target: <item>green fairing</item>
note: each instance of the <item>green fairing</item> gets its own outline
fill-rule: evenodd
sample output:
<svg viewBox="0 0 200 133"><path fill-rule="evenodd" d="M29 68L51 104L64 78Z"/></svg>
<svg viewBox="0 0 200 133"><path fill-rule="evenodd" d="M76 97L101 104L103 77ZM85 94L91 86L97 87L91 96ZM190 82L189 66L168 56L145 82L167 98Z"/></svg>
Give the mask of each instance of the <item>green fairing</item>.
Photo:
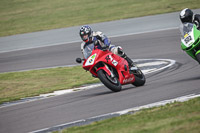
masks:
<svg viewBox="0 0 200 133"><path fill-rule="evenodd" d="M196 25L194 25L194 38L196 41L199 37L200 38L200 32L196 27ZM199 47L200 41L200 40L199 41L195 43L198 44L194 47L195 49L198 45ZM195 54L195 58L196 56L196 55L200 53L200 50L198 50ZM193 43L193 45L194 45L194 44Z"/></svg>
<svg viewBox="0 0 200 133"><path fill-rule="evenodd" d="M192 58L196 60L196 58L191 49L190 51L186 51L186 53L192 57Z"/></svg>
<svg viewBox="0 0 200 133"><path fill-rule="evenodd" d="M182 50L184 50L185 51L187 47L181 42L181 46Z"/></svg>
<svg viewBox="0 0 200 133"><path fill-rule="evenodd" d="M194 26L194 32L193 30L194 34L194 39L197 40L200 36L200 32L197 28L195 24Z"/></svg>
<svg viewBox="0 0 200 133"><path fill-rule="evenodd" d="M199 46L200 42L200 40L197 42L195 41L199 38L200 38L200 32L196 27L196 26L195 24L193 28L194 30L193 31L195 43L191 45L193 46L189 49L187 49L187 48L181 41L181 46L182 50L186 51L186 53L192 57L192 58L196 60L196 55L200 53L200 50L199 50L195 53L193 52L195 48Z"/></svg>

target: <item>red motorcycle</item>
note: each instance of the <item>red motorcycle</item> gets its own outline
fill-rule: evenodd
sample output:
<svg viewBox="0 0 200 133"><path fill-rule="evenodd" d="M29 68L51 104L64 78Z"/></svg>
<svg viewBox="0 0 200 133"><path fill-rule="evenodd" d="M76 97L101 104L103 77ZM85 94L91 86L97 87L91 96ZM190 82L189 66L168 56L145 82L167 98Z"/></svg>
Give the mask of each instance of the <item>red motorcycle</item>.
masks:
<svg viewBox="0 0 200 133"><path fill-rule="evenodd" d="M129 70L129 66L127 61L123 58L119 56L114 54L108 50L102 51L104 50L97 49L95 45L93 43L88 45L84 47L83 54L85 59L77 58L75 62L82 63L82 60L84 60L83 64L83 68L88 71L95 77L99 78L102 83L111 90L115 92L117 92L121 91L121 85L129 84L133 84L135 86L142 86L144 85L146 80L144 75L140 69L138 68L133 70Z"/></svg>

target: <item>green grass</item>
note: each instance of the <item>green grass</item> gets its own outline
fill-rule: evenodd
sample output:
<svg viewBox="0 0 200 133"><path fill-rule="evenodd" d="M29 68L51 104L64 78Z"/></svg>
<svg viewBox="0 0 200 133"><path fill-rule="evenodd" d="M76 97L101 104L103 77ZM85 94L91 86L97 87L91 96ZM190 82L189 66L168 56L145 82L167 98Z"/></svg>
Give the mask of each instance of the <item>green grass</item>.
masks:
<svg viewBox="0 0 200 133"><path fill-rule="evenodd" d="M23 0L1 0L0 9L0 36L4 36L30 32L52 29L59 28L67 27L92 23L122 19L157 14L179 11L184 8L188 7L192 9L199 8L199 0L83 0Z"/></svg>
<svg viewBox="0 0 200 133"><path fill-rule="evenodd" d="M62 131L62 133L117 133L199 133L200 131L200 98L198 98L182 103L178 103L169 104L165 106L152 108L153 109L145 109L134 114L129 115L125 115L97 122L93 122L92 124L84 126L76 127L69 128ZM58 132L53 132L56 133Z"/></svg>
<svg viewBox="0 0 200 133"><path fill-rule="evenodd" d="M78 87L84 84L89 84L99 82L99 80L92 77L90 73L83 70L81 66L78 66L74 67L56 68L40 70L35 70L22 72L18 72L4 73L0 74L0 103L17 100L21 98L27 97L38 96L36 95L52 92L56 90L60 90Z"/></svg>

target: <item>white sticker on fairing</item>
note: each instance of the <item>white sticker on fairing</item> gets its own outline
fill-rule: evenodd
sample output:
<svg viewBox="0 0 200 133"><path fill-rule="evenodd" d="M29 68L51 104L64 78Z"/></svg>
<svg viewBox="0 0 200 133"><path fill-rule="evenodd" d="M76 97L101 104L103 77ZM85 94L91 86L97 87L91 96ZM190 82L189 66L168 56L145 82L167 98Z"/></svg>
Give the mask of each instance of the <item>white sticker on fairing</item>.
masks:
<svg viewBox="0 0 200 133"><path fill-rule="evenodd" d="M118 62L117 61L113 59L111 55L109 55L110 60L111 60L113 65L116 66L117 66Z"/></svg>
<svg viewBox="0 0 200 133"><path fill-rule="evenodd" d="M112 63L114 66L117 66L118 62L115 60L113 60Z"/></svg>
<svg viewBox="0 0 200 133"><path fill-rule="evenodd" d="M87 59L85 66L93 65L96 57L96 54L92 55Z"/></svg>

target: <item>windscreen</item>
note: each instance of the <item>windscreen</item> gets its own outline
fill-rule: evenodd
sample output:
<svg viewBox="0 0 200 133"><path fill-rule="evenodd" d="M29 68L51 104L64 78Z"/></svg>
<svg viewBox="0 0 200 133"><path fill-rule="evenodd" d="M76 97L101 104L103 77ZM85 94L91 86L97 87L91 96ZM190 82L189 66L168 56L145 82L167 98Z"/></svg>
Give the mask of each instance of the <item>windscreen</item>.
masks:
<svg viewBox="0 0 200 133"><path fill-rule="evenodd" d="M185 35L190 33L191 32L193 28L193 24L191 23L185 23L180 25L181 38L182 38L183 40Z"/></svg>
<svg viewBox="0 0 200 133"><path fill-rule="evenodd" d="M86 59L91 55L94 48L94 44L92 43L90 44L85 46L83 52L84 58Z"/></svg>

